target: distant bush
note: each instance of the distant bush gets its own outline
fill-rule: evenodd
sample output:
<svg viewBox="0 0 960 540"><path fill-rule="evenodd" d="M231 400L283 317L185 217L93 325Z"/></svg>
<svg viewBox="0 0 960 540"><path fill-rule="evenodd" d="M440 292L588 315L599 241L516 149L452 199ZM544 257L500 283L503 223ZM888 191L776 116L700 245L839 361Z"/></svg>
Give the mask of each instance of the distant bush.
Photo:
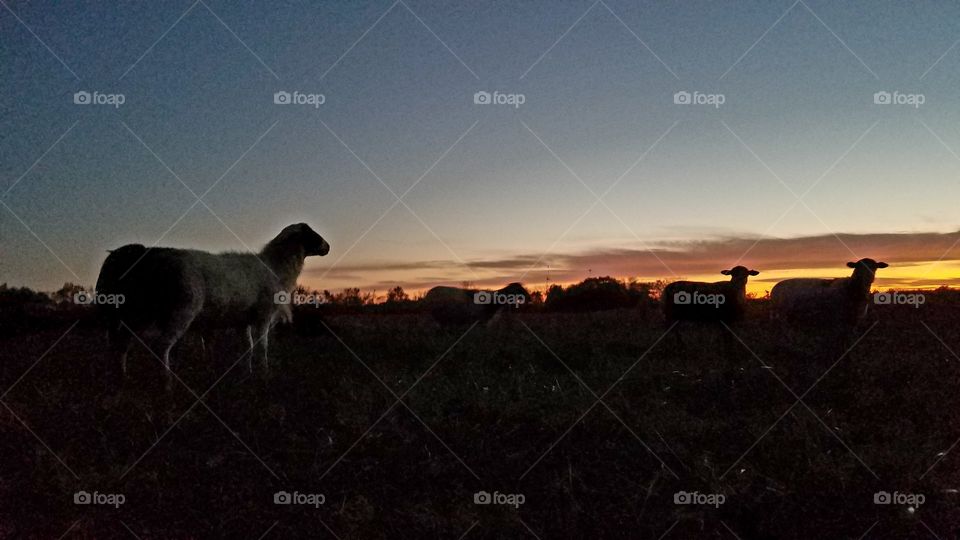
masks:
<svg viewBox="0 0 960 540"><path fill-rule="evenodd" d="M0 284L0 307L7 308L17 305L18 306L28 304L51 305L53 301L47 294L30 289L26 287L10 287L5 283Z"/></svg>
<svg viewBox="0 0 960 540"><path fill-rule="evenodd" d="M84 288L83 286L77 285L71 282L66 282L60 289L50 294L52 301L59 305L66 304L70 304L74 303L74 298L76 294L85 291L92 291L94 288Z"/></svg>
<svg viewBox="0 0 960 540"><path fill-rule="evenodd" d="M281 332L291 331L300 335L322 335L328 332L324 326L326 317L331 315L392 314L412 313L418 308L418 299L411 299L400 285L389 290L386 296L377 296L376 292L362 292L360 288L346 288L337 294L327 290L320 291L298 286L293 297L299 302L292 306L293 318L293 325L291 329L285 328L281 325Z"/></svg>
<svg viewBox="0 0 960 540"><path fill-rule="evenodd" d="M589 278L581 282L564 288L558 285L553 285L548 289L545 301L547 311L572 312L597 311L655 305L654 297L658 283L625 282L608 276L603 277Z"/></svg>
<svg viewBox="0 0 960 540"><path fill-rule="evenodd" d="M409 297L401 286L396 286L387 293L386 303L390 304L393 303L401 303L405 302L410 301Z"/></svg>
<svg viewBox="0 0 960 540"><path fill-rule="evenodd" d="M81 318L89 318L91 310L77 310L81 312L75 316L66 309L59 309L51 297L42 292L35 291L26 287L10 287L4 282L0 287L0 335L16 335L20 333L53 327L61 324L64 317L70 317L74 321ZM68 309L74 309L73 304L69 304Z"/></svg>
<svg viewBox="0 0 960 540"><path fill-rule="evenodd" d="M332 293L327 290L323 290L322 295L325 304L349 308L356 308L367 305L373 305L376 301L376 295L374 292L362 293L359 288L344 288L341 293Z"/></svg>

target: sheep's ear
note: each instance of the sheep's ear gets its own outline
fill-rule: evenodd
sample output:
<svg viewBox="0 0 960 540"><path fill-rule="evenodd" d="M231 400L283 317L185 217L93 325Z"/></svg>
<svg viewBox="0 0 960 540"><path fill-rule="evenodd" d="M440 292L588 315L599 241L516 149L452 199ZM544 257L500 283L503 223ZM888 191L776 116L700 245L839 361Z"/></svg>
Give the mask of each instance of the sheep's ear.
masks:
<svg viewBox="0 0 960 540"><path fill-rule="evenodd" d="M879 262L877 265L878 268L887 268L889 265L887 263L883 262Z"/></svg>
<svg viewBox="0 0 960 540"><path fill-rule="evenodd" d="M750 270L749 273L749 275L754 276L759 275L760 272L755 270Z"/></svg>
<svg viewBox="0 0 960 540"><path fill-rule="evenodd" d="M722 270L721 273L723 275L730 275L731 273L731 271L729 270Z"/></svg>
<svg viewBox="0 0 960 540"><path fill-rule="evenodd" d="M850 268L856 268L857 264L858 263L853 262L849 262L845 265Z"/></svg>

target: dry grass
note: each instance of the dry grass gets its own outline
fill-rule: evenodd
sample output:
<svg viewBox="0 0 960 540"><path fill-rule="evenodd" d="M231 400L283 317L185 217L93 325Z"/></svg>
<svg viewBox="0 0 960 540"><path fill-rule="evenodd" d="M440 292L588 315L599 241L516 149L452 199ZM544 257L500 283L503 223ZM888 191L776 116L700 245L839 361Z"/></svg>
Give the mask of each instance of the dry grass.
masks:
<svg viewBox="0 0 960 540"><path fill-rule="evenodd" d="M956 305L930 299L921 309L882 306L858 331L874 328L824 376L839 355L815 332L789 332L764 316L759 302L751 319L733 329L738 338L727 348L723 328L684 328L684 346L678 345L656 317L632 311L573 314L521 314L490 327L440 329L420 315L341 315L326 320L335 335L279 335L272 345L276 366L270 379L248 376L245 359L228 371L243 351L221 336L214 359L203 362L195 339L177 350L175 370L198 396L219 381L200 402L181 384L165 396L158 362L143 347L132 355L129 383L119 393L107 391L95 374L103 363L103 334L84 322L72 330L2 399L29 427L0 407L0 536L35 537L120 537L134 533L141 538L276 537L413 538L508 537L641 538L733 537L748 538L858 538L869 530L869 538L956 537L959 528L960 448L940 457L960 436L960 360L947 349L960 352L960 314ZM11 386L62 335L71 320L44 330L2 340L3 390ZM927 501L913 513L903 506L873 504L878 490L923 493ZM124 493L127 502L119 508L73 505L74 491ZM519 508L474 505L474 491L524 493L527 502ZM277 490L324 493L323 507L273 505ZM725 494L720 508L673 504L676 491Z"/></svg>

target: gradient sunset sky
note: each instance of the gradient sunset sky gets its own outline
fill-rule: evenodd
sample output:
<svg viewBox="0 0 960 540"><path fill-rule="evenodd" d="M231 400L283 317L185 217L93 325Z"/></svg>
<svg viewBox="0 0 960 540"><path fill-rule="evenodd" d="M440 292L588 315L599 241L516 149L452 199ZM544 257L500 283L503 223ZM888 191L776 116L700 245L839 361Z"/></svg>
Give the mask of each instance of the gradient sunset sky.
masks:
<svg viewBox="0 0 960 540"><path fill-rule="evenodd" d="M52 291L67 281L92 284L108 249L128 243L220 250L257 250L288 223L306 221L332 244L328 257L310 259L300 283L316 288L413 289L465 281L489 287L520 280L534 287L603 275L649 279L723 279L719 271L739 263L761 271L750 289L760 293L785 276L847 276L846 261L868 256L892 264L878 278L878 287L955 285L960 275L957 213L960 185L960 5L952 2L721 2L531 1L517 2L261 2L186 1L108 6L94 1L52 5L6 1L0 16L0 282ZM321 106L273 103L277 91L324 94ZM124 95L122 106L74 104L77 91ZM524 95L523 105L475 104L477 91ZM723 105L676 104L675 93L723 94ZM922 105L875 103L875 93L884 92Z"/></svg>

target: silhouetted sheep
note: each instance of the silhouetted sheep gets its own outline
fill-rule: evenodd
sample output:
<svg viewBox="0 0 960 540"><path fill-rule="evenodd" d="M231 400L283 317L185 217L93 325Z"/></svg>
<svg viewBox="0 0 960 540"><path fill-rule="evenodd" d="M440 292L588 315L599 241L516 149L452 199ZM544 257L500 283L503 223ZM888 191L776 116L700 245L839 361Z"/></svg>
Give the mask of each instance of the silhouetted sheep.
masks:
<svg viewBox="0 0 960 540"><path fill-rule="evenodd" d="M847 267L855 269L850 277L829 279L805 278L788 279L777 283L771 291L770 298L774 315L793 320L803 320L836 323L852 326L866 315L869 302L870 291L877 269L888 267L887 263L865 258L855 262L848 262Z"/></svg>
<svg viewBox="0 0 960 540"><path fill-rule="evenodd" d="M742 319L746 303L745 287L749 276L756 276L760 272L741 266L737 266L728 270L723 270L720 274L732 276L730 281L708 282L679 281L668 284L663 290L662 301L665 316L668 323L686 320L697 321L731 322Z"/></svg>
<svg viewBox="0 0 960 540"><path fill-rule="evenodd" d="M490 319L499 311L505 308L514 309L525 303L529 302L530 296L527 290L519 283L512 283L496 291L468 289L444 286L440 286L430 289L421 301L421 306L430 312L436 321L442 325L469 324L479 321L486 321Z"/></svg>
<svg viewBox="0 0 960 540"><path fill-rule="evenodd" d="M248 363L251 370L255 335L261 345L264 369L268 367L268 332L278 318L289 320L292 316L288 301L304 264L305 257L328 254L329 244L307 225L302 223L286 227L258 253L228 253L216 254L195 250L168 248L147 248L136 243L112 250L102 266L96 286L97 293L122 294L125 301L118 307L105 307L100 310L107 323L112 352L116 355L114 367L117 376L125 371L127 354L132 338L130 331L154 341L160 350L170 383L170 350L192 324L207 327L233 327L246 332L250 347Z"/></svg>

